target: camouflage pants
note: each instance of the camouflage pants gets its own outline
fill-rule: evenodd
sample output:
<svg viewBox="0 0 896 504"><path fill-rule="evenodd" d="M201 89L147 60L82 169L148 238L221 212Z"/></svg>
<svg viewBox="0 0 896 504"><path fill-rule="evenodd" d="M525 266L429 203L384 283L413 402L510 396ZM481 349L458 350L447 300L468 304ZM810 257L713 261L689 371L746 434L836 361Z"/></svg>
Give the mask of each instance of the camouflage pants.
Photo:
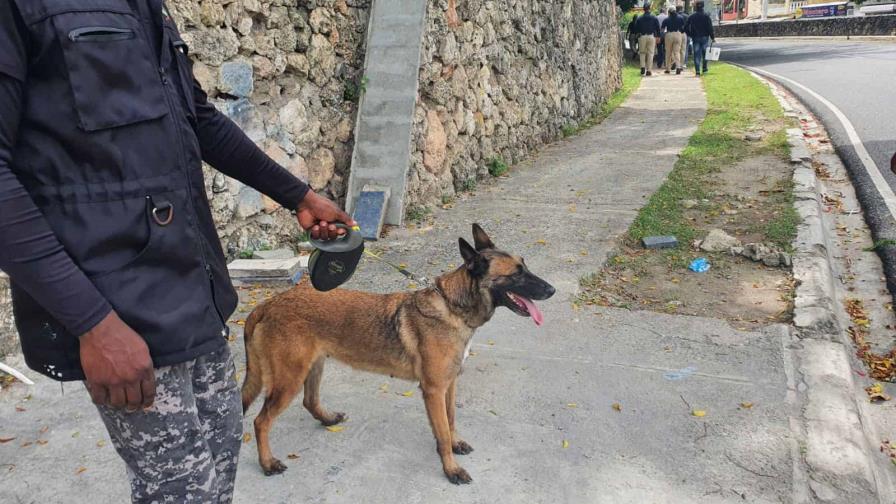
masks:
<svg viewBox="0 0 896 504"><path fill-rule="evenodd" d="M229 349L225 348L181 364L156 369L156 397L154 405L149 409L130 413L101 406L98 409L118 453L126 464L134 503L231 503L242 431L242 413L240 395L236 382L234 365Z"/></svg>

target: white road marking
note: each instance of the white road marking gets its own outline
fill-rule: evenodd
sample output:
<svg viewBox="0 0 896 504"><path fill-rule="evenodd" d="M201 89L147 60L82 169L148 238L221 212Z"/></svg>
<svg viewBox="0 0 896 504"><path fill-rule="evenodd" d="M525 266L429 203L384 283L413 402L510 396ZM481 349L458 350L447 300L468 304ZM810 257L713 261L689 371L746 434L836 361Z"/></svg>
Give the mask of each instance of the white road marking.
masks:
<svg viewBox="0 0 896 504"><path fill-rule="evenodd" d="M884 178L879 168L864 146L862 141L854 127L847 117L839 108L824 97L803 85L786 77L757 68L745 65L740 65L749 70L790 84L804 91L830 109L841 123L853 147L888 209L892 217L896 220L896 194Z"/></svg>

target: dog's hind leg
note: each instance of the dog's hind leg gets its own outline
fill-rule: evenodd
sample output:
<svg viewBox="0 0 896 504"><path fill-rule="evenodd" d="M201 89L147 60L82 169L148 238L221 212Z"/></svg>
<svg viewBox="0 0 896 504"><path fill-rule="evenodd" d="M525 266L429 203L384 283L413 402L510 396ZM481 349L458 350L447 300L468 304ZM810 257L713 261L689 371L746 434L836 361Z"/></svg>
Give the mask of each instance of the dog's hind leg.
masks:
<svg viewBox="0 0 896 504"><path fill-rule="evenodd" d="M270 448L269 433L274 421L289 405L298 393L309 370L308 364L301 363L295 368L288 370L281 370L272 374L273 380L263 406L254 423L259 458L259 462L262 467L264 474L268 476L281 473L288 467L273 456Z"/></svg>
<svg viewBox="0 0 896 504"><path fill-rule="evenodd" d="M463 455L469 454L473 451L473 447L461 439L457 434L455 425L456 393L456 385L457 379L455 378L450 385L446 394L446 409L452 440L452 450L454 454Z"/></svg>
<svg viewBox="0 0 896 504"><path fill-rule="evenodd" d="M304 383L304 391L303 406L310 412L313 417L319 421L325 426L331 426L343 422L346 417L343 412L330 413L321 405L319 392L326 355L321 355L313 364Z"/></svg>

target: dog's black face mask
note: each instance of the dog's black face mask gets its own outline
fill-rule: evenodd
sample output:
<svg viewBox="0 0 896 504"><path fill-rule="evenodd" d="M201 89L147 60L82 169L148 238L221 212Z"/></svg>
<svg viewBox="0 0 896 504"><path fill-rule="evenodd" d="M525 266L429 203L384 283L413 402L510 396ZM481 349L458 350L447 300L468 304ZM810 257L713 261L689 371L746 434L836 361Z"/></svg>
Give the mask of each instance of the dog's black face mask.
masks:
<svg viewBox="0 0 896 504"><path fill-rule="evenodd" d="M520 316L531 317L536 325L541 325L545 319L533 300L545 300L554 295L556 289L547 282L530 272L521 258L496 249L487 234L475 223L473 229L475 248L461 238L459 242L461 254L465 262L465 266L472 276L479 279L481 285L488 288L495 306L504 306Z"/></svg>

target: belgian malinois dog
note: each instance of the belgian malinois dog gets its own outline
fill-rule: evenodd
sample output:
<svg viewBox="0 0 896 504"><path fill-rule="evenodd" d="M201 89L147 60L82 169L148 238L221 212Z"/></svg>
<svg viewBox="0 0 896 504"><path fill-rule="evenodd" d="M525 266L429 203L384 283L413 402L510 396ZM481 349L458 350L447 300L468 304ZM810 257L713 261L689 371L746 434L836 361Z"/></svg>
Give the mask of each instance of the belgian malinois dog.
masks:
<svg viewBox="0 0 896 504"><path fill-rule="evenodd" d="M436 278L432 286L413 292L378 294L338 289L326 292L315 291L306 281L266 301L252 312L245 324L245 342L247 357L246 377L241 391L244 413L264 388L266 395L264 404L254 423L260 465L266 475L282 473L287 467L271 453L269 433L275 419L288 406L304 384L304 405L314 418L327 426L345 421L345 414L329 412L321 405L319 391L324 364L327 357L333 357L355 368L419 382L445 474L453 484L470 483L473 479L455 460L453 454L466 455L474 449L458 436L455 429L455 404L456 382L476 329L490 320L498 306L504 306L520 316L529 317L538 325L543 324L543 315L532 300L548 300L556 291L551 285L530 272L521 258L497 249L482 228L473 224L474 247L460 237L459 245L464 264L455 270Z"/></svg>

